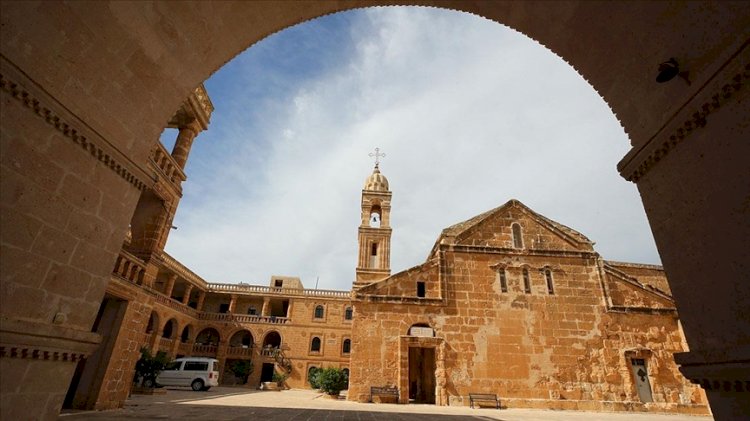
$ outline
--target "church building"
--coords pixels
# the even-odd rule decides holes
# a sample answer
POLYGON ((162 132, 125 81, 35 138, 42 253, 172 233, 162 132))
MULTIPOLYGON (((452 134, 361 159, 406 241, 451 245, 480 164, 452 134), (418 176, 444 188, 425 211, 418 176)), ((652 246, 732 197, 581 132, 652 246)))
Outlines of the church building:
POLYGON ((398 388, 400 403, 415 402, 442 405, 467 405, 470 393, 495 393, 506 406, 558 409, 599 410, 647 410, 671 412, 707 413, 703 391, 681 376, 671 354, 687 350, 666 276, 660 266, 606 261, 593 248, 594 243, 581 233, 541 215, 515 200, 443 230, 423 263, 391 276, 389 271, 391 194, 388 182, 376 166, 362 193, 362 225, 359 229, 359 260, 353 290, 353 320, 349 400, 370 401, 372 386, 398 388))

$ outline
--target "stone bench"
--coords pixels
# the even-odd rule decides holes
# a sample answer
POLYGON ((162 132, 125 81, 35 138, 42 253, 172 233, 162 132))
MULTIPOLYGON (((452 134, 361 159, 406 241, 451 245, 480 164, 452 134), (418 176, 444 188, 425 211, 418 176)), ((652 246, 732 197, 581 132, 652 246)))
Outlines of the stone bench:
POLYGON ((398 403, 399 397, 399 392, 397 387, 371 387, 371 392, 370 401, 374 403, 398 403))
POLYGON ((478 402, 477 406, 481 408, 481 402, 490 402, 494 405, 496 409, 500 409, 500 403, 499 399, 496 394, 491 394, 469 393, 470 404, 470 408, 474 408, 474 403, 478 402))

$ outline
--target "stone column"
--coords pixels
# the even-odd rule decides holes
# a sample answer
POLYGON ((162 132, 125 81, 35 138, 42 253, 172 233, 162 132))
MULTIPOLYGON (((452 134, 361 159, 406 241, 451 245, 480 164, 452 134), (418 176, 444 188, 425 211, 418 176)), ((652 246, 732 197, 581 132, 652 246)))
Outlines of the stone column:
POLYGON ((236 306, 237 296, 233 294, 232 293, 230 300, 228 312, 229 313, 231 314, 234 313, 236 306))
POLYGON ((198 300, 196 308, 197 311, 202 311, 206 295, 206 292, 201 290, 199 293, 198 300))
POLYGON ((190 295, 194 286, 192 284, 188 284, 186 287, 182 302, 184 305, 188 305, 190 301, 190 295))
POLYGON ((270 312, 270 297, 264 297, 264 300, 261 315, 264 316, 269 316, 270 312))
POLYGON ((172 156, 179 167, 184 169, 193 141, 201 129, 199 123, 195 120, 194 120, 184 126, 179 128, 179 132, 172 152, 172 156))
POLYGON ((171 298, 171 296, 177 276, 176 274, 170 274, 169 278, 165 287, 164 293, 167 297, 171 298))

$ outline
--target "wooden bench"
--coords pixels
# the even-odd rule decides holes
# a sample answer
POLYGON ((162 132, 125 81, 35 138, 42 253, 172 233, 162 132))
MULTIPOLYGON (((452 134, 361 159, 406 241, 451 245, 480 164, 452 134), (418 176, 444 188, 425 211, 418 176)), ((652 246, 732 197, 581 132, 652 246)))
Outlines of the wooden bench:
POLYGON ((381 398, 384 397, 388 399, 379 399, 379 403, 386 403, 383 401, 394 401, 391 403, 398 403, 399 397, 399 392, 397 387, 389 387, 370 387, 371 391, 370 402, 376 403, 373 398, 377 397, 381 398))
MULTIPOLYGON (((499 399, 496 394, 491 394, 469 393, 470 404, 470 408, 474 408, 474 402, 494 402, 495 408, 500 410, 500 403, 499 399)), ((482 405, 477 405, 480 406, 482 405)))

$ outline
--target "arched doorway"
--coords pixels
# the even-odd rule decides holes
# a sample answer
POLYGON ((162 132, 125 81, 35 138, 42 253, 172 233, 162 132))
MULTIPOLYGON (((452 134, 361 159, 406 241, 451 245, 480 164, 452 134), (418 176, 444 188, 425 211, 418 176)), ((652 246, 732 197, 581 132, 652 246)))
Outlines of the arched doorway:
MULTIPOLYGON (((734 380, 713 378, 716 369, 730 360, 707 357, 741 345, 738 332, 748 332, 750 323, 744 316, 750 296, 741 263, 748 260, 749 241, 746 206, 748 174, 746 162, 738 157, 747 156, 746 99, 747 70, 748 8, 741 3, 677 4, 658 2, 631 4, 497 2, 456 1, 451 7, 501 22, 534 38, 573 65, 603 96, 630 135, 634 148, 621 163, 623 176, 638 183, 681 312, 691 351, 684 359, 694 380, 705 379, 707 384, 734 380), (654 85, 657 65, 673 54, 690 68, 689 84, 654 85), (711 308, 710 320, 705 317, 705 308, 711 308)), ((154 139, 186 94, 231 57, 269 34, 298 22, 349 8, 381 4, 378 0, 344 3, 309 3, 286 10, 283 3, 246 4, 230 8, 212 7, 209 20, 202 9, 172 14, 169 6, 144 3, 114 3, 112 7, 90 8, 88 4, 52 4, 44 9, 22 2, 3 4, 3 94, 10 105, 3 107, 3 128, 12 141, 14 158, 26 156, 27 142, 58 135, 70 143, 58 149, 36 150, 35 166, 16 166, 12 177, 2 177, 2 191, 25 191, 25 196, 3 201, 25 220, 44 221, 39 241, 49 241, 63 231, 83 239, 84 227, 71 234, 65 218, 56 218, 72 209, 85 219, 79 227, 93 226, 96 216, 90 199, 74 202, 45 200, 60 186, 39 184, 35 168, 59 168, 81 177, 88 162, 110 173, 81 187, 87 198, 102 194, 116 206, 103 217, 123 238, 140 189, 152 182, 143 165, 153 144, 143 139, 154 139), (127 24, 136 15, 160 20, 157 26, 127 24), (126 51, 113 47, 118 40, 128 40, 126 51), (90 27, 105 28, 107 36, 91 31, 90 27), (70 152, 76 160, 63 159, 70 152)), ((56 310, 27 306, 16 294, 47 295, 39 274, 18 279, 5 263, 2 274, 3 287, 12 292, 2 306, 8 320, 40 325, 38 329, 15 329, 23 335, 43 330, 62 317, 56 310)), ((2 243, 14 246, 13 265, 42 266, 58 260, 54 250, 29 254, 28 236, 12 226, 2 232, 2 243)), ((92 294, 90 306, 79 306, 74 317, 67 317, 71 334, 56 332, 64 342, 89 332, 95 318, 97 294, 92 294)), ((108 280, 110 269, 100 262, 114 261, 116 252, 109 250, 83 264, 101 286, 108 280)), ((46 300, 77 299, 76 292, 89 290, 89 280, 71 279, 69 291, 52 291, 46 300)), ((735 405, 736 394, 709 389, 711 399, 730 401, 728 407, 735 405)), ((42 381, 49 374, 43 369, 28 373, 29 385, 42 381)), ((8 400, 22 402, 27 389, 20 387, 8 400)), ((39 417, 20 406, 9 414, 39 417)), ((93 250, 102 248, 89 238, 81 243, 93 250)), ((731 417, 715 407, 716 417, 731 417)))

